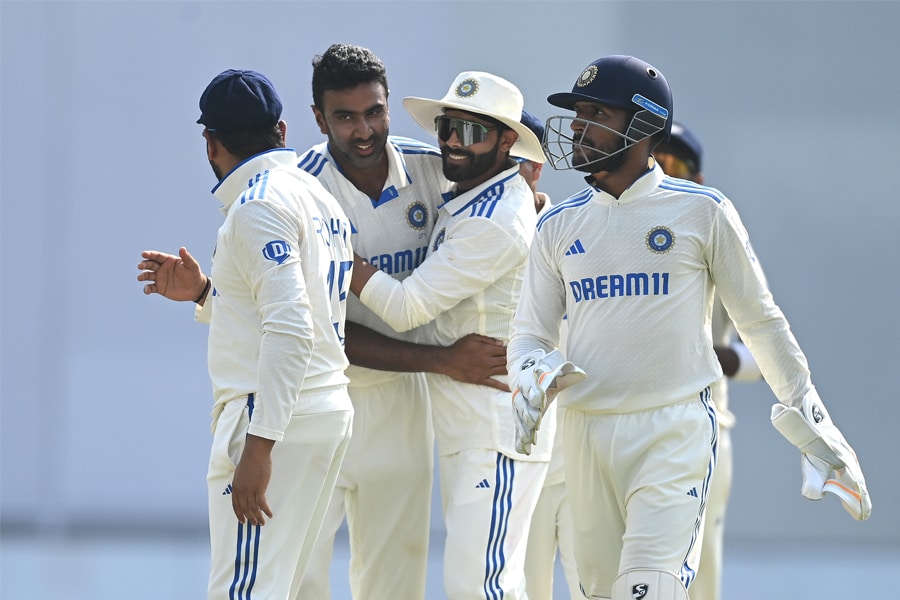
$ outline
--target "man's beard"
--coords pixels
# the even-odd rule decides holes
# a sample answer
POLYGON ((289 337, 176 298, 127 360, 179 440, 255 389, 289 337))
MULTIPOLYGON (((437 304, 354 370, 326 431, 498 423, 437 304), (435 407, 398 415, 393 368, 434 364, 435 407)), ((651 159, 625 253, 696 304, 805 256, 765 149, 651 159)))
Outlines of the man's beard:
POLYGON ((221 168, 216 165, 210 158, 209 163, 217 179, 217 180, 221 181, 224 175, 221 168))
POLYGON ((590 146, 577 146, 573 148, 573 165, 576 170, 590 174, 597 173, 603 171, 610 172, 614 172, 618 170, 625 164, 629 150, 625 139, 620 139, 619 147, 612 150, 606 158, 596 159, 589 159, 588 154, 599 154, 599 151, 590 146), (582 147, 587 148, 587 150, 581 150, 582 147))
POLYGON ((444 175, 448 180, 456 182, 472 180, 481 176, 495 165, 499 149, 500 142, 498 138, 498 141, 490 151, 478 155, 463 149, 452 149, 445 147, 441 149, 444 175), (449 164, 447 156, 449 153, 466 155, 470 160, 462 164, 449 164))

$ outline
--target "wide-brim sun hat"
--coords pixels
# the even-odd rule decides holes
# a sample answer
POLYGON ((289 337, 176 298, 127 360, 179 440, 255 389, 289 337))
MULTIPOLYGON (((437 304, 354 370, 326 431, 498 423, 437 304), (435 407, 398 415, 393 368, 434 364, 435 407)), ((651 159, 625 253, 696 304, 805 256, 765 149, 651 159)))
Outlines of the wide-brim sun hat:
POLYGON ((524 99, 519 89, 507 80, 489 73, 476 71, 467 71, 459 74, 454 80, 445 96, 439 100, 417 97, 407 97, 403 99, 403 105, 415 121, 428 132, 435 134, 435 118, 444 114, 445 109, 456 109, 495 119, 516 132, 519 137, 510 150, 510 155, 541 163, 545 162, 545 156, 540 141, 531 130, 520 122, 524 104, 524 99))

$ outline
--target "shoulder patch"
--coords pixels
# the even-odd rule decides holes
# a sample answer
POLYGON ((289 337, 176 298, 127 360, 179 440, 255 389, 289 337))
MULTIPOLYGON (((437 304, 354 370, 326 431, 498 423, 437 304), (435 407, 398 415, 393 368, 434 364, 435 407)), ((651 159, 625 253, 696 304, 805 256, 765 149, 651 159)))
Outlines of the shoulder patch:
POLYGON ((291 246, 286 241, 280 240, 274 240, 267 243, 264 247, 262 251, 263 256, 268 260, 274 261, 278 264, 282 264, 289 256, 291 251, 291 246))

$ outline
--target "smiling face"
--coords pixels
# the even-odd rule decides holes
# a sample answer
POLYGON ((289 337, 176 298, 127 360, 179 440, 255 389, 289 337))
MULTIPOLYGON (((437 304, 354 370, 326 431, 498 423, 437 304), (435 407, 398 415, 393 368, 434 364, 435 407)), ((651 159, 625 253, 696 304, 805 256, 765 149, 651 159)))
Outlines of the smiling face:
POLYGON ((389 132, 390 117, 387 101, 387 92, 382 84, 376 81, 341 90, 326 90, 322 95, 321 110, 313 105, 316 121, 322 133, 327 135, 330 150, 342 169, 366 170, 378 166, 384 157, 385 146, 389 132))
POLYGON ((474 123, 483 127, 487 130, 482 140, 468 145, 463 145, 463 141, 455 128, 450 130, 447 139, 442 139, 439 135, 438 140, 442 155, 444 176, 457 183, 458 191, 466 191, 491 178, 505 168, 507 164, 509 150, 518 137, 515 132, 477 114, 448 108, 444 113, 445 116, 474 123))

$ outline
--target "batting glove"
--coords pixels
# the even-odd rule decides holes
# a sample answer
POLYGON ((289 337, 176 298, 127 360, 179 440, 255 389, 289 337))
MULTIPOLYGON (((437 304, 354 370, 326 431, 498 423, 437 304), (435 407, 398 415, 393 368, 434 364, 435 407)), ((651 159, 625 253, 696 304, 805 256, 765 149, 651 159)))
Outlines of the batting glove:
POLYGON ((555 350, 548 354, 541 350, 535 350, 523 357, 518 368, 513 371, 514 380, 512 400, 516 425, 516 451, 522 454, 530 455, 532 445, 536 443, 536 435, 544 415, 558 392, 584 379, 586 375, 584 371, 569 361, 565 361, 559 351, 555 350))
POLYGON ((837 496, 846 510, 857 520, 867 520, 871 513, 871 502, 863 474, 856 455, 828 414, 817 394, 814 390, 804 398, 799 408, 786 406, 780 403, 773 405, 771 415, 772 424, 788 441, 801 450, 802 496, 812 500, 822 499, 827 491, 837 496))

